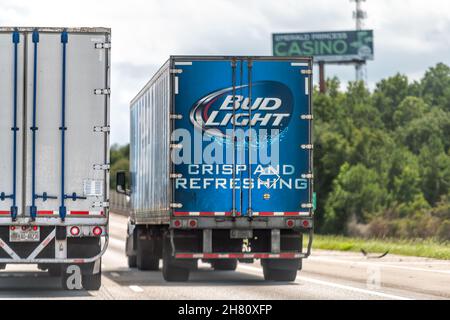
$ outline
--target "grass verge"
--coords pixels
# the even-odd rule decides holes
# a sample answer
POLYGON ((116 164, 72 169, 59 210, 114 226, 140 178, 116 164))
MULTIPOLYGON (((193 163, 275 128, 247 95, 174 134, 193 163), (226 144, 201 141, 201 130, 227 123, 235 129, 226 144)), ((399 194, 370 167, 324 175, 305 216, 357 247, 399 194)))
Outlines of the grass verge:
POLYGON ((414 256, 450 260, 450 243, 441 243, 431 239, 421 240, 410 240, 388 239, 384 240, 376 239, 369 239, 353 238, 340 236, 318 235, 314 235, 313 248, 317 249, 360 252, 361 248, 370 253, 383 253, 389 250, 389 253, 408 256, 414 256))

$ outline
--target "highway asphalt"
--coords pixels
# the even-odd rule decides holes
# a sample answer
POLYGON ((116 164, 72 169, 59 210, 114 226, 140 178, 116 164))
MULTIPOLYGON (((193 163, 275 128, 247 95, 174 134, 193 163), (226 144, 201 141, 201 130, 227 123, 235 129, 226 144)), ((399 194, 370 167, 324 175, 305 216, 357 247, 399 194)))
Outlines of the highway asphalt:
POLYGON ((111 238, 109 248, 102 261, 103 273, 103 285, 100 291, 65 291, 60 288, 60 279, 48 277, 46 272, 39 272, 35 266, 17 265, 9 265, 6 270, 0 272, 0 299, 168 299, 172 300, 217 299, 247 300, 252 299, 346 299, 350 300, 387 299, 401 300, 406 299, 450 299, 450 261, 389 255, 380 259, 369 259, 358 253, 349 253, 315 250, 312 256, 303 263, 304 270, 300 271, 296 281, 292 283, 264 282, 259 262, 252 264, 240 264, 235 272, 221 272, 213 271, 208 264, 201 264, 198 271, 192 273, 190 281, 185 283, 168 283, 163 280, 161 272, 144 272, 128 268, 124 251, 126 227, 126 218, 119 215, 111 214, 110 229, 111 238))

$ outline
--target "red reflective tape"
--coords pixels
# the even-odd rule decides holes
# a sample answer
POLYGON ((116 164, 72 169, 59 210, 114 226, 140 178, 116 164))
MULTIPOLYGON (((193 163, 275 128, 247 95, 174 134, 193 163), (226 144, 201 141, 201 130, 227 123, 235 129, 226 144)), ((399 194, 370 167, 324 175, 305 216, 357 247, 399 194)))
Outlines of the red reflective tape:
POLYGON ((288 259, 291 258, 295 258, 295 255, 297 254, 293 253, 280 253, 279 256, 280 254, 280 258, 284 258, 288 259))
POLYGON ((0 211, 0 215, 9 215, 12 213, 9 211, 0 211))
POLYGON ((37 214, 40 215, 53 215, 54 213, 54 211, 38 211, 37 214))
POLYGON ((300 212, 285 212, 284 215, 287 216, 299 216, 300 214, 300 212))
POLYGON ((176 258, 184 259, 188 259, 193 258, 193 254, 176 254, 176 258))
POLYGON ((177 216, 189 216, 189 212, 174 212, 174 215, 177 216))
POLYGON ((245 259, 243 258, 250 259, 294 259, 299 257, 300 253, 290 252, 286 252, 284 253, 204 253, 206 254, 198 253, 179 253, 175 255, 176 258, 181 259, 245 259))
POLYGON ((273 216, 274 214, 274 212, 260 212, 259 211, 258 216, 273 216))
POLYGON ((214 259, 219 258, 219 254, 205 254, 204 253, 203 258, 208 259, 214 259))
MULTIPOLYGON (((190 216, 194 217, 197 216, 206 216, 210 217, 217 216, 231 216, 233 215, 232 212, 227 212, 215 211, 213 212, 174 212, 174 216, 190 216)), ((241 214, 240 212, 236 212, 236 216, 241 216, 241 214)))
POLYGON ((90 212, 88 211, 70 211, 70 215, 89 215, 90 212))

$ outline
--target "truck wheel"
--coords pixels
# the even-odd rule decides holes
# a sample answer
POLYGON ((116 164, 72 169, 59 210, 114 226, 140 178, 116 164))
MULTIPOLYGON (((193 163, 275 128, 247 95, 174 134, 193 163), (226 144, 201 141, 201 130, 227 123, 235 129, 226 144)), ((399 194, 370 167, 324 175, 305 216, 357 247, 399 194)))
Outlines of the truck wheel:
POLYGON ((6 269, 6 264, 0 264, 0 270, 2 270, 6 269))
POLYGON ((92 291, 97 291, 101 288, 102 278, 102 273, 100 269, 99 273, 95 274, 83 275, 82 278, 82 285, 85 290, 92 291))
POLYGON ((290 282, 295 281, 297 276, 297 272, 299 267, 300 259, 292 260, 283 260, 262 260, 262 263, 264 278, 267 281, 277 281, 290 282))
POLYGON ((174 265, 174 260, 171 255, 171 249, 169 241, 165 241, 163 249, 163 265, 162 272, 164 280, 170 282, 183 282, 188 281, 190 272, 189 268, 184 268, 174 265))
POLYGON ((164 280, 170 282, 183 282, 188 281, 189 277, 190 270, 186 268, 181 268, 173 265, 165 259, 163 259, 163 267, 162 271, 164 280))
POLYGON ((62 274, 62 266, 59 264, 51 264, 53 265, 48 265, 47 270, 48 273, 50 277, 60 277, 62 274))
POLYGON ((136 255, 131 255, 133 256, 127 256, 128 263, 128 267, 131 268, 136 268, 137 266, 137 259, 136 255))
POLYGON ((138 269, 141 270, 150 270, 154 271, 159 270, 159 258, 156 258, 152 255, 149 244, 150 240, 144 240, 138 239, 137 242, 137 249, 136 264, 138 269))
POLYGON ((235 271, 237 267, 237 259, 232 259, 228 260, 215 260, 211 261, 211 264, 215 271, 235 271))

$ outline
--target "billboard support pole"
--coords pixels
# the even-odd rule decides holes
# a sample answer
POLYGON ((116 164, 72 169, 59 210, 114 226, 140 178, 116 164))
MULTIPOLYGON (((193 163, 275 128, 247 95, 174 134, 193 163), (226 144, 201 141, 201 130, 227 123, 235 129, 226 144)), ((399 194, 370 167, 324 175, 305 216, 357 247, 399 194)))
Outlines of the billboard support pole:
POLYGON ((325 74, 325 62, 323 61, 319 61, 319 89, 320 93, 326 93, 326 89, 325 74))

